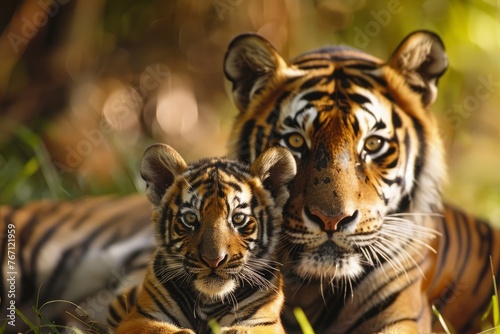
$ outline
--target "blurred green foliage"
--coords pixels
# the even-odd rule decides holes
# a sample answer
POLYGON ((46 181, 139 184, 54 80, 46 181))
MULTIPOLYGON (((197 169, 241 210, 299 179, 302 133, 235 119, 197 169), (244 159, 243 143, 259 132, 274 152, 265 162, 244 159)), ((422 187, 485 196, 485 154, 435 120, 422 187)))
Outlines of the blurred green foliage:
POLYGON ((257 31, 273 42, 287 59, 322 45, 339 43, 353 46, 386 60, 406 34, 419 29, 428 29, 438 33, 446 45, 450 66, 439 85, 439 97, 434 109, 441 126, 449 164, 450 180, 444 195, 451 201, 500 225, 500 115, 496 107, 500 101, 500 10, 498 1, 432 0, 423 1, 391 0, 386 2, 358 0, 281 0, 275 1, 253 0, 168 1, 69 0, 45 1, 24 0, 5 3, 0 20, 2 31, 0 39, 0 203, 17 204, 43 197, 64 198, 113 192, 122 193, 135 192, 144 188, 137 173, 141 154, 148 144, 158 141, 168 142, 191 160, 203 156, 224 154, 232 120, 236 113, 222 71, 223 54, 230 40, 240 32, 257 31), (118 106, 126 111, 116 123, 115 109, 108 107, 118 101, 114 94, 131 90, 137 95, 118 106), (163 65, 163 75, 154 87, 147 83, 148 69, 163 65), (100 127, 103 119, 113 128, 111 132, 100 127), (40 13, 47 13, 45 22, 40 21, 40 13), (41 3, 51 3, 52 7, 41 8, 41 3))

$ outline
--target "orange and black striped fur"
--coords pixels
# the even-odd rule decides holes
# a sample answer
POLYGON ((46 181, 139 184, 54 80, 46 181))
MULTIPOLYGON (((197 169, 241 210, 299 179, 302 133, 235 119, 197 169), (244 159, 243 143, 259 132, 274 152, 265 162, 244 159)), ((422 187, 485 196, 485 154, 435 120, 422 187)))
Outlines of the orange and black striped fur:
POLYGON ((493 291, 489 261, 492 256, 496 277, 500 277, 500 234, 485 223, 442 203, 441 188, 446 175, 443 150, 435 118, 430 109, 437 96, 437 81, 447 68, 447 58, 442 41, 432 32, 418 31, 406 37, 387 62, 350 47, 327 47, 304 54, 287 64, 270 43, 258 35, 248 34, 237 37, 230 45, 225 60, 225 73, 233 85, 234 100, 240 112, 232 130, 231 155, 249 163, 268 147, 284 146, 293 153, 297 162, 297 174, 290 186, 290 199, 284 209, 284 223, 279 255, 284 264, 285 300, 284 326, 290 334, 300 332, 291 310, 298 306, 303 309, 317 333, 425 333, 442 330, 431 315, 430 304, 435 305, 457 333, 479 332, 478 319, 490 301, 493 291))
POLYGON ((285 148, 273 148, 266 151, 249 167, 241 162, 224 159, 205 159, 188 166, 177 152, 167 145, 159 144, 147 148, 141 166, 141 174, 147 183, 147 195, 154 207, 153 220, 156 238, 156 247, 142 285, 129 292, 128 296, 119 299, 110 310, 111 323, 119 322, 125 305, 135 305, 119 324, 116 333, 210 333, 209 321, 214 320, 220 325, 223 333, 284 333, 279 314, 284 300, 279 263, 275 261, 275 248, 278 241, 282 220, 282 208, 288 198, 287 184, 295 174, 295 162, 293 157, 285 148))
MULTIPOLYGON (((40 310, 44 317, 62 325, 64 310, 77 316, 85 313, 99 321, 104 323, 106 317, 99 317, 113 298, 115 287, 124 284, 130 285, 139 283, 142 279, 133 279, 133 273, 144 271, 153 247, 153 229, 149 222, 151 214, 151 205, 141 194, 122 198, 106 197, 88 198, 72 201, 36 201, 19 208, 4 206, 0 207, 0 257, 2 264, 0 287, 1 308, 0 319, 12 320, 11 311, 7 309, 12 301, 19 310, 33 322, 38 323, 33 311, 34 306, 41 306, 48 301, 63 300, 45 306, 40 310), (77 310, 77 305, 83 308, 77 310)), ((15 316, 15 330, 24 332, 25 325, 19 316, 15 316)), ((14 328, 7 326, 8 330, 14 328)))

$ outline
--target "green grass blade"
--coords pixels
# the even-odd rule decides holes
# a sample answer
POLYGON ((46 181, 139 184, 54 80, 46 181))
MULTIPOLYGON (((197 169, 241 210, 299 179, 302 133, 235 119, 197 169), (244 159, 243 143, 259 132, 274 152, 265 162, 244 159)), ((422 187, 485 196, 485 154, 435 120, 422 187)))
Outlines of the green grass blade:
POLYGON ((494 290, 494 294, 492 297, 493 320, 493 325, 495 329, 495 334, 500 334, 500 320, 499 322, 500 317, 498 293, 494 268, 493 263, 492 257, 490 254, 490 263, 492 275, 493 284, 494 290))
POLYGON ((8 322, 8 320, 6 320, 0 328, 0 334, 1 334, 5 333, 7 324, 8 322))
POLYGON ((491 301, 488 305, 488 308, 486 310, 483 314, 481 320, 483 323, 486 319, 487 321, 487 319, 489 315, 491 311, 492 313, 492 307, 493 305, 491 301))
POLYGON ((27 180, 34 174, 39 170, 40 166, 36 158, 32 158, 26 163, 17 175, 14 176, 11 181, 6 184, 0 195, 2 202, 8 203, 9 201, 14 195, 17 185, 21 184, 27 180))
POLYGON ((443 318, 439 311, 433 304, 432 306, 432 310, 435 315, 440 323, 442 327, 446 334, 451 334, 451 332, 443 318))
POLYGON ((50 330, 50 334, 60 334, 60 331, 57 329, 58 325, 54 324, 52 321, 47 318, 40 312, 41 308, 40 309, 36 308, 39 306, 33 306, 33 310, 36 317, 37 321, 36 327, 40 329, 45 328, 49 328, 50 330))
POLYGON ((34 334, 41 334, 40 329, 31 322, 20 310, 16 308, 15 312, 28 327, 32 330, 34 334))
POLYGON ((500 328, 498 328, 499 322, 499 312, 498 297, 495 295, 493 295, 492 298, 492 304, 493 316, 493 320, 494 328, 496 328, 495 333, 500 334, 500 328))
POLYGON ((213 334, 221 334, 221 328, 218 322, 214 319, 210 319, 208 322, 208 324, 210 328, 211 329, 213 334))
POLYGON ((42 140, 36 134, 26 127, 18 124, 17 129, 17 136, 26 143, 34 152, 49 189, 54 198, 59 199, 66 197, 67 193, 62 186, 60 178, 52 162, 49 154, 42 140))
POLYGON ((303 334, 314 334, 314 331, 312 327, 305 314, 301 308, 297 307, 293 309, 293 312, 301 328, 303 334))

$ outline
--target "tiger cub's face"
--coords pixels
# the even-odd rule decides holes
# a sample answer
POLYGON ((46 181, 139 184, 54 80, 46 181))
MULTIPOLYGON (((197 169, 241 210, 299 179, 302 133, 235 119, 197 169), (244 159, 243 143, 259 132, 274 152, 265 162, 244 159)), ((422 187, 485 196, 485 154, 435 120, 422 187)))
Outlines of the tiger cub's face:
POLYGON ((284 146, 293 153, 297 161, 297 174, 290 188, 290 199, 284 210, 284 247, 291 271, 301 278, 323 280, 330 283, 358 277, 372 267, 388 262, 395 269, 403 265, 391 263, 390 258, 400 252, 411 262, 413 252, 432 237, 432 233, 414 224, 414 216, 401 213, 428 213, 439 203, 443 161, 439 137, 429 108, 435 99, 437 80, 446 68, 447 62, 442 43, 436 35, 426 32, 417 32, 404 40, 387 63, 360 51, 344 47, 330 47, 304 54, 288 65, 267 41, 256 35, 242 35, 232 42, 226 55, 225 67, 226 75, 233 84, 234 99, 241 112, 233 127, 231 151, 234 155, 245 161, 252 161, 266 147, 284 146), (416 248, 413 239, 421 241, 416 248))
POLYGON ((286 185, 295 174, 295 160, 284 148, 265 151, 251 166, 227 159, 206 159, 188 166, 176 151, 165 145, 154 145, 147 150, 142 161, 141 174, 147 182, 147 194, 155 209, 153 216, 156 232, 156 259, 153 265, 155 274, 159 282, 173 279, 182 281, 204 297, 211 298, 223 298, 243 284, 258 287, 269 287, 265 278, 267 267, 274 264, 274 249, 282 222, 281 211, 288 197, 286 185))

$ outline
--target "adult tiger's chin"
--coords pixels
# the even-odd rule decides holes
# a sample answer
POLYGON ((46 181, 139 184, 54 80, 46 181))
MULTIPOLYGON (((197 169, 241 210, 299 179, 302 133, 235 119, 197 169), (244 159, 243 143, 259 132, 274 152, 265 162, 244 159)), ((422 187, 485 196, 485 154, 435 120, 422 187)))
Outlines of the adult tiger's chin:
POLYGON ((302 279, 310 281, 319 280, 331 284, 335 284, 335 282, 343 282, 347 279, 350 280, 358 278, 365 271, 362 265, 362 258, 360 254, 353 253, 351 254, 340 254, 336 255, 332 250, 332 246, 328 242, 318 250, 310 253, 303 253, 299 255, 300 260, 297 265, 292 268, 296 275, 302 279))

